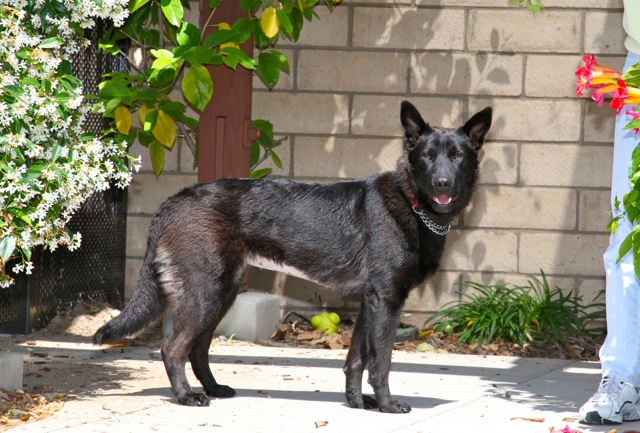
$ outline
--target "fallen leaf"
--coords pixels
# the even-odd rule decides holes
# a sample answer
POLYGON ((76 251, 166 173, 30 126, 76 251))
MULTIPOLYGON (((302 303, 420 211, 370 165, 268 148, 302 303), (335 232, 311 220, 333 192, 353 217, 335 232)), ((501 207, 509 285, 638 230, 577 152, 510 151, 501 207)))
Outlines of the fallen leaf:
POLYGON ((545 421, 545 418, 541 418, 523 417, 514 417, 510 419, 513 420, 522 420, 534 422, 539 422, 541 423, 545 421))

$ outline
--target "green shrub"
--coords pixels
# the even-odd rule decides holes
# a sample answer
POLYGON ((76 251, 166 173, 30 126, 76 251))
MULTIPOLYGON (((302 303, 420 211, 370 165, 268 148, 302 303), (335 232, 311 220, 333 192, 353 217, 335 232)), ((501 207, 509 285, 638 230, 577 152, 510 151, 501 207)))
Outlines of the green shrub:
POLYGON ((446 335, 457 334, 458 342, 470 344, 477 343, 512 342, 521 344, 548 341, 558 345, 565 345, 568 340, 581 336, 593 335, 604 331, 599 321, 604 322, 605 315, 604 304, 600 302, 584 305, 582 296, 563 292, 558 286, 551 290, 545 274, 541 270, 541 279, 536 278, 530 279, 528 286, 511 286, 507 284, 488 285, 472 282, 465 282, 460 285, 474 290, 456 292, 464 298, 462 302, 454 301, 444 306, 442 310, 428 318, 424 325, 433 323, 433 329, 446 335), (601 327, 593 327, 597 323, 601 327))

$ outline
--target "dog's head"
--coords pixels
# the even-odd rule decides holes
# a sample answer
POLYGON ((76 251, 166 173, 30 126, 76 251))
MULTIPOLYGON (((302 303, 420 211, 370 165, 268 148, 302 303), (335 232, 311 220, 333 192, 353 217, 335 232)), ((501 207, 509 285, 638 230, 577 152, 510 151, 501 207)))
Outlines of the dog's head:
POLYGON ((406 100, 401 103, 401 122, 405 131, 405 163, 408 178, 421 205, 426 206, 439 214, 458 213, 467 205, 471 197, 477 176, 478 154, 484 143, 485 137, 490 128, 492 119, 492 108, 488 107, 475 114, 462 126, 456 129, 444 128, 432 128, 424 120, 416 108, 406 100))

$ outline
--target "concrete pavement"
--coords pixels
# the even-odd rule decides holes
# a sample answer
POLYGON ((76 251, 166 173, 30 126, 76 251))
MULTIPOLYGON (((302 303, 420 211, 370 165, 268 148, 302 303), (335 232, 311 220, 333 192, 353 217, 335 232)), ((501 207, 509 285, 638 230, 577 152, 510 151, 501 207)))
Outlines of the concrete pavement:
MULTIPOLYGON (((39 381, 56 385, 74 398, 52 417, 16 428, 12 432, 226 432, 317 432, 418 433, 475 432, 547 433, 552 426, 559 430, 567 425, 582 432, 608 432, 613 427, 580 425, 575 420, 578 408, 596 389, 600 376, 599 364, 594 362, 549 359, 394 352, 390 383, 394 397, 408 402, 414 408, 410 414, 387 414, 347 408, 343 397, 344 376, 341 370, 346 354, 345 350, 331 350, 270 347, 237 342, 229 344, 216 340, 210 351, 212 369, 219 382, 234 387, 238 394, 235 398, 214 400, 209 407, 198 408, 178 406, 173 399, 157 346, 134 346, 104 350, 83 342, 58 342, 51 340, 15 345, 11 351, 25 354, 27 389, 39 381)), ((640 421, 616 427, 619 433, 631 429, 640 430, 640 421)), ((189 369, 189 377, 193 388, 199 385, 189 369)))

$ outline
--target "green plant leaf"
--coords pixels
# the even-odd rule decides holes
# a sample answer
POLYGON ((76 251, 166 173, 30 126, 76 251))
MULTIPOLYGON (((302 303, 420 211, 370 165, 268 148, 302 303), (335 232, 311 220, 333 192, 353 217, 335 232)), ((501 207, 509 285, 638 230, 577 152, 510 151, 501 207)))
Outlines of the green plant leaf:
POLYGON ((168 149, 172 149, 176 139, 176 127, 175 122, 172 117, 168 115, 159 109, 156 124, 152 132, 157 141, 168 149))
POLYGON ((272 52, 261 52, 258 57, 258 66, 257 64, 256 72, 259 77, 269 89, 273 88, 279 79, 280 67, 280 63, 277 57, 272 52))
POLYGON ((8 236, 3 238, 0 242, 0 258, 5 261, 9 259, 12 255, 15 249, 16 241, 15 237, 12 236, 8 236))
POLYGON ((192 24, 186 22, 182 22, 180 29, 177 33, 176 38, 180 45, 189 45, 193 46, 200 45, 201 41, 201 37, 199 28, 192 24))
POLYGON ((240 0, 240 4, 242 9, 247 15, 252 16, 256 10, 257 10, 260 5, 261 1, 259 0, 240 0))
POLYGON ((640 61, 630 67, 623 73, 622 78, 628 86, 640 87, 640 61))
POLYGON ((135 12, 150 1, 151 0, 131 0, 129 4, 129 9, 130 13, 134 13, 135 12))
POLYGON ((184 95, 187 100, 200 111, 204 110, 210 101, 213 94, 213 82, 208 70, 203 65, 194 65, 188 69, 182 81, 182 90, 184 95))
POLYGON ((252 170, 249 177, 253 179, 257 178, 261 178, 265 177, 272 172, 272 168, 262 168, 264 169, 260 169, 253 171, 252 170))
POLYGON ((166 18, 169 23, 178 28, 184 17, 184 12, 182 4, 180 0, 161 0, 161 9, 165 18, 166 18))
POLYGON ((49 49, 58 47, 63 43, 63 39, 58 37, 52 37, 42 41, 38 46, 39 48, 44 49, 49 49))
POLYGON ((154 140, 149 143, 149 150, 152 167, 154 173, 156 177, 159 177, 162 172, 165 161, 165 149, 163 145, 154 140))

